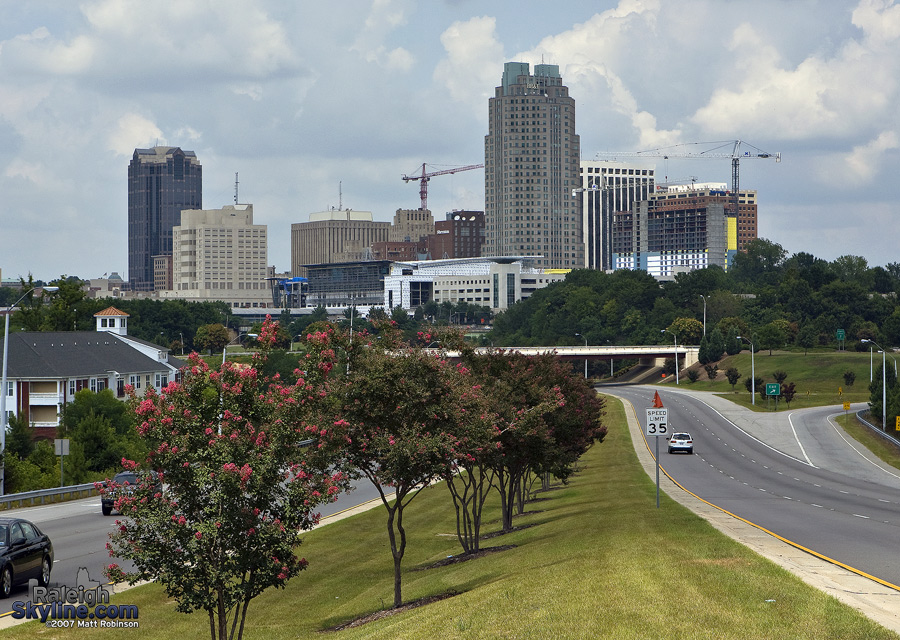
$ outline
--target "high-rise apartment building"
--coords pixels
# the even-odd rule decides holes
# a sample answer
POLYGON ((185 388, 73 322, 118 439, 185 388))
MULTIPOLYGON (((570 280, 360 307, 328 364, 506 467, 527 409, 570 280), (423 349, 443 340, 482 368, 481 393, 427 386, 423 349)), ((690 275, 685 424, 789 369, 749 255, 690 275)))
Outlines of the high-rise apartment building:
POLYGON ((389 230, 389 242, 411 242, 415 243, 435 232, 435 222, 430 209, 398 209, 394 215, 393 224, 389 230))
POLYGON ((655 188, 655 169, 649 166, 611 161, 580 161, 580 189, 575 190, 581 198, 586 261, 583 266, 591 269, 610 270, 614 268, 612 254, 613 220, 616 213, 630 211, 635 202, 649 199, 655 188))
POLYGON ((138 291, 154 291, 154 256, 172 256, 172 228, 181 223, 181 210, 202 208, 202 168, 193 151, 184 151, 178 147, 157 146, 151 149, 135 149, 128 171, 128 275, 130 289, 138 291))
POLYGON ((580 140, 575 131, 575 102, 562 82, 558 65, 536 64, 532 75, 528 62, 506 62, 502 79, 489 103, 489 130, 485 140, 485 243, 482 256, 541 256, 535 261, 540 268, 583 268, 585 261, 580 199, 573 196, 573 190, 580 186, 579 171, 580 140))

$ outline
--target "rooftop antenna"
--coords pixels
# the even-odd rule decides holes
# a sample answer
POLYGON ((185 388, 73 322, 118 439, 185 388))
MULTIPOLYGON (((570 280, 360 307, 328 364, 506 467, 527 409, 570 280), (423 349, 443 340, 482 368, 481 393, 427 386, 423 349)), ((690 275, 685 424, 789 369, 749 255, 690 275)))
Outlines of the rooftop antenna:
POLYGON ((239 183, 238 178, 238 172, 235 172, 235 185, 234 202, 236 206, 238 203, 238 187, 239 183))

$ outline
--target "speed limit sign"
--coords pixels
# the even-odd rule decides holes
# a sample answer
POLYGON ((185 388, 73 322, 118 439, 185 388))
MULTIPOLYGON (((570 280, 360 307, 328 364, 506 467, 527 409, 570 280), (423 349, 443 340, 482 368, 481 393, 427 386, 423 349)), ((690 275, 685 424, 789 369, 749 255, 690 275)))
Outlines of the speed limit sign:
POLYGON ((647 436, 668 437, 669 431, 667 412, 667 408, 646 408, 646 426, 645 433, 647 436))

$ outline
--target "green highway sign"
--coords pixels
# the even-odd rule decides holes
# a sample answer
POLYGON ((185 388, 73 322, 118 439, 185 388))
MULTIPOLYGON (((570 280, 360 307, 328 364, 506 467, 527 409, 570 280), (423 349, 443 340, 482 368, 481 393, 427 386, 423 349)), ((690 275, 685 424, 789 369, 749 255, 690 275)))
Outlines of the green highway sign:
POLYGON ((766 383, 766 396, 780 396, 780 383, 766 383))
POLYGON ((844 341, 846 336, 845 335, 845 330, 843 329, 838 329, 836 332, 836 339, 839 341, 844 341))

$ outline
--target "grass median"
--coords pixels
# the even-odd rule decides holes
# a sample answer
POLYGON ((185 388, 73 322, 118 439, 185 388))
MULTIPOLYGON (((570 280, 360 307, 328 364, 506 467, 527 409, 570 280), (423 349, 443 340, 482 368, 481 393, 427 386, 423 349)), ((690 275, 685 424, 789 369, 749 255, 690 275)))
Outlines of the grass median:
MULTIPOLYGON (((310 567, 281 591, 270 591, 251 602, 245 638, 304 638, 464 639, 497 638, 673 638, 900 638, 713 529, 710 525, 663 494, 660 510, 655 508, 655 486, 643 471, 632 448, 620 403, 611 399, 608 408, 609 437, 588 452, 568 485, 556 485, 528 505, 527 513, 514 519, 518 531, 484 540, 483 547, 515 545, 469 561, 429 568, 459 551, 450 497, 442 484, 430 488, 412 502, 405 519, 410 539, 404 563, 403 594, 406 601, 450 593, 458 595, 336 633, 325 630, 389 606, 392 599, 392 568, 383 511, 380 507, 305 534, 298 552, 310 561, 310 567)), ((204 614, 180 615, 158 585, 146 585, 115 596, 114 602, 139 605, 140 630, 79 629, 79 637, 208 638, 208 621, 204 614)), ((49 629, 30 623, 2 632, 1 638, 63 638, 72 629, 49 629)), ((493 499, 485 513, 485 534, 499 530, 499 507, 493 499)))

